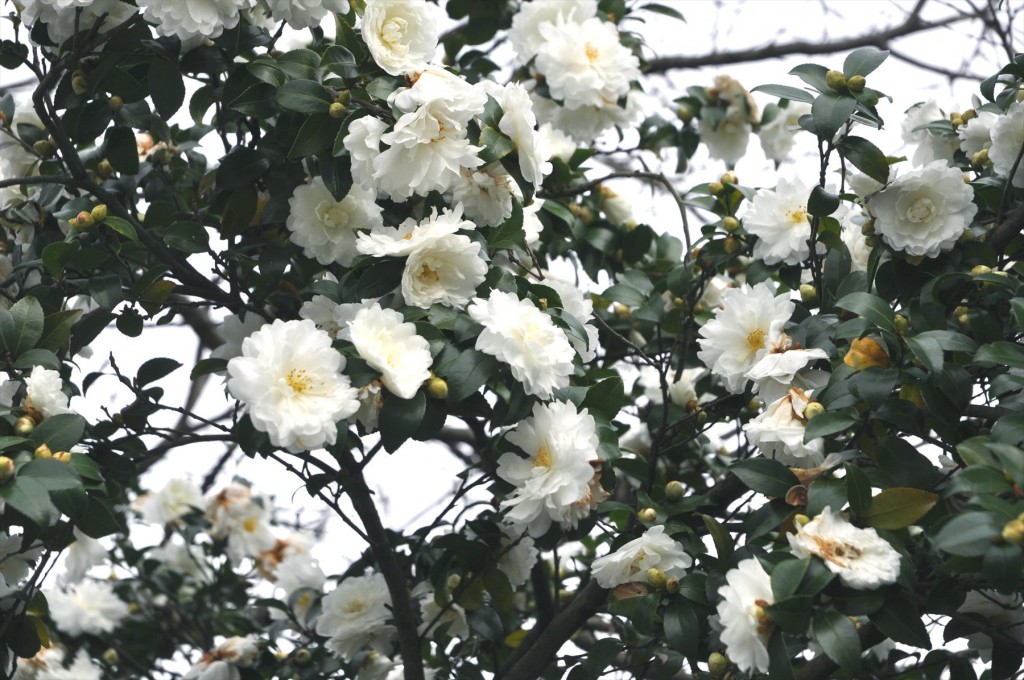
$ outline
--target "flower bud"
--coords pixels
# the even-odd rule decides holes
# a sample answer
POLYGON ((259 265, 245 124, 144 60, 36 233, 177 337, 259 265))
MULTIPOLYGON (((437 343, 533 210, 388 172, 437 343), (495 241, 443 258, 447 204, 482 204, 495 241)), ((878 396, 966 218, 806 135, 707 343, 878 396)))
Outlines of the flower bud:
POLYGON ((733 171, 728 171, 721 176, 719 181, 723 184, 732 184, 734 185, 738 184, 738 177, 733 171))
POLYGON ((123 100, 120 96, 114 95, 108 101, 108 106, 111 111, 116 112, 120 111, 124 104, 123 100))
POLYGON ((961 116, 957 114, 952 114, 950 120, 950 121, 954 129, 958 129, 964 125, 964 121, 961 116))
POLYGON ((710 183, 708 188, 710 193, 714 195, 720 195, 725 189, 724 185, 720 182, 716 181, 710 183))
POLYGON ((866 221, 861 227, 861 231, 862 235, 867 236, 871 236, 876 233, 875 226, 875 221, 873 218, 866 221))
POLYGON ((684 485, 678 481, 674 480, 667 483, 665 487, 665 495, 669 500, 676 501, 683 497, 685 490, 684 485))
POLYGON ((924 262, 924 256, 917 255, 919 256, 906 256, 906 262, 912 266, 918 266, 924 262))
POLYGON ((626 306, 619 303, 615 303, 613 307, 613 312, 618 319, 624 320, 628 320, 632 318, 632 314, 630 309, 626 306))
POLYGON ((106 179, 113 175, 114 171, 112 164, 108 160, 104 159, 97 164, 97 175, 102 179, 106 179))
POLYGON ((53 153, 55 146, 52 140, 48 139, 40 139, 33 143, 33 150, 40 156, 46 157, 53 153))
POLYGON ((818 297, 818 293, 816 287, 808 283, 799 285, 799 291, 802 301, 806 303, 811 303, 816 301, 818 297))
POLYGON ((983 265, 975 265, 971 270, 971 275, 976 277, 991 273, 993 271, 990 267, 983 265))
POLYGON ((694 112, 687 104, 680 104, 675 111, 677 116, 684 124, 688 124, 694 119, 694 112))
POLYGON ((6 456, 0 456, 0 484, 6 483, 15 476, 15 465, 13 460, 6 456))
POLYGON ((718 652, 714 652, 708 656, 708 663, 709 673, 715 678, 721 678, 729 668, 731 662, 729 660, 726 656, 718 652))
POLYGON ((1002 538, 1005 542, 1018 545, 1024 543, 1024 523, 1018 518, 1007 523, 1002 530, 1002 538))
POLYGON ((809 421, 816 416, 819 415, 825 411, 825 407, 820 402, 814 401, 810 401, 806 406, 804 410, 804 418, 809 421))
POLYGON ((102 659, 106 664, 111 665, 117 664, 120 660, 118 652, 114 648, 109 648, 103 652, 101 656, 102 659))
POLYGON ((732 233, 738 230, 740 226, 739 222, 736 218, 731 216, 728 216, 722 219, 722 225, 723 229, 727 232, 732 233))
POLYGON ((638 514, 639 518, 643 521, 648 523, 653 522, 657 519, 657 510, 648 507, 641 510, 638 514))
POLYGON ((87 77, 80 71, 75 75, 74 75, 71 82, 71 86, 74 93, 78 95, 83 95, 89 90, 89 82, 87 77))
POLYGON ((978 117, 977 111, 973 108, 968 108, 970 109, 965 110, 961 115, 962 120, 966 123, 973 119, 978 117))
POLYGON ((889 359, 883 347, 875 340, 869 337, 865 337, 853 340, 850 349, 844 357, 844 363, 858 371, 874 366, 886 368, 890 365, 889 359))
POLYGON ((866 80, 864 76, 856 75, 847 80, 846 85, 851 92, 862 92, 865 88, 866 84, 866 80))
POLYGON ((743 247, 741 242, 736 238, 732 236, 728 236, 725 240, 723 246, 726 253, 731 255, 739 252, 743 247))
POLYGON ((95 225, 95 220, 92 215, 90 211, 81 211, 76 217, 79 227, 86 229, 95 225))
POLYGON ((452 574, 447 577, 446 584, 449 591, 453 590, 458 587, 462 580, 460 574, 452 574))
POLYGON ((977 168, 981 168, 989 163, 989 149, 982 149, 971 156, 971 166, 977 168))
POLYGON ((101 223, 107 218, 108 214, 108 210, 106 204, 99 204, 93 208, 90 214, 93 220, 97 223, 101 223))
POLYGON ((825 76, 827 86, 834 90, 840 91, 845 90, 848 86, 846 79, 842 72, 834 70, 828 70, 825 76))
POLYGON ((23 437, 29 436, 35 428, 36 424, 35 420, 31 417, 27 416, 22 416, 17 419, 14 426, 14 430, 17 435, 23 437))
POLYGON ((41 459, 46 459, 53 458, 53 454, 49 447, 45 443, 40 445, 37 448, 34 453, 34 458, 41 459))
POLYGON ((344 104, 339 102, 335 102, 330 105, 329 109, 329 113, 330 117, 335 119, 339 119, 343 118, 347 110, 344 104))
POLYGON ((448 384, 444 379, 436 377, 429 378, 426 384, 427 393, 431 398, 441 400, 445 399, 448 394, 448 384))
POLYGON ((303 647, 295 650, 293 658, 294 664, 301 667, 307 666, 312 662, 313 658, 312 652, 307 648, 303 647))
POLYGON ((897 334, 905 334, 909 327, 909 322, 907 318, 901 314, 897 314, 894 318, 894 324, 897 334))
POLYGON ((804 514, 798 514, 793 517, 794 525, 798 527, 802 527, 807 524, 811 521, 810 517, 804 514))
POLYGON ((680 583, 678 578, 672 577, 673 578, 668 578, 665 584, 665 589, 668 593, 673 594, 677 593, 680 587, 680 583))
POLYGON ((662 588, 667 583, 667 577, 665 573, 661 568, 653 567, 648 569, 647 574, 648 582, 653 588, 658 589, 662 588))
POLYGON ((69 464, 72 458, 72 454, 67 451, 60 451, 53 454, 53 458, 58 461, 62 463, 69 464))

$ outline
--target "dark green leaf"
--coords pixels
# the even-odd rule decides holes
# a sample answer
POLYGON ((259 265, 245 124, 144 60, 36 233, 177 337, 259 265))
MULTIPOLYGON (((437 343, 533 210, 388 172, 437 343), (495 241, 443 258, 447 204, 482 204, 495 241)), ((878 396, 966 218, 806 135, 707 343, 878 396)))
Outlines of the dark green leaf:
POLYGON ((231 190, 251 183, 264 175, 271 166, 270 160, 257 151, 241 146, 237 146, 222 160, 216 172, 217 187, 222 190, 231 190))
POLYGON ((587 395, 581 406, 603 414, 610 420, 617 416, 625 401, 623 381, 618 377, 612 377, 601 381, 591 387, 587 391, 587 395))
POLYGON ((808 422, 805 430, 804 441, 808 442, 814 439, 840 433, 852 427, 858 422, 857 418, 848 413, 840 411, 827 411, 813 417, 808 422))
POLYGON ((992 544, 994 538, 1000 535, 1002 527, 995 517, 985 512, 970 511, 954 517, 942 526, 938 533, 933 537, 932 542, 936 548, 952 554, 968 557, 975 557, 984 555, 992 544))
POLYGON ((204 375, 225 371, 227 367, 227 360, 223 359, 207 358, 197 362, 190 374, 190 379, 194 380, 204 375))
POLYGON ((927 649, 931 646, 929 634, 921 618, 921 614, 909 599, 902 597, 887 597, 882 608, 870 615, 871 622, 875 624, 881 632, 894 641, 921 648, 927 649))
POLYGON ((846 295, 836 302, 837 307, 848 310, 865 318, 880 328, 895 333, 896 331, 894 320, 895 314, 890 305, 880 298, 869 293, 856 292, 846 295))
POLYGON ((50 526, 59 519, 60 512, 52 503, 46 488, 40 480, 30 477, 23 478, 19 476, 9 483, 0 485, 0 499, 4 500, 7 506, 16 510, 41 529, 50 526))
POLYGON ((1024 568, 1024 553, 1020 545, 1009 543, 1001 543, 990 546, 984 556, 983 562, 982 573, 992 587, 1002 592, 1011 593, 1019 584, 1024 568))
POLYGON ((799 484, 799 480, 787 467, 777 461, 764 458, 754 458, 747 460, 739 461, 730 466, 729 470, 743 481, 750 489, 771 497, 784 497, 790 488, 799 484))
POLYGON ((205 252, 209 246, 209 236, 205 229, 199 223, 187 221, 178 221, 167 227, 163 235, 168 246, 182 252, 190 254, 205 252))
POLYGON ((45 443, 53 452, 68 451, 81 440, 85 430, 86 422, 84 418, 77 414, 58 414, 45 419, 31 434, 31 438, 37 447, 45 443))
POLYGON ((973 363, 992 363, 1020 369, 1024 369, 1024 347, 1018 343, 1006 341, 998 341, 981 346, 973 358, 973 363))
POLYGON ((106 139, 106 157, 115 170, 124 174, 136 174, 139 170, 139 157, 138 148, 134 132, 130 127, 122 126, 115 126, 109 130, 106 139))
POLYGON ((182 75, 177 63, 163 58, 155 58, 150 61, 149 74, 149 82, 154 85, 148 90, 158 113, 166 120, 171 118, 180 108, 184 101, 185 87, 182 75))
POLYGON ((794 680, 795 677, 791 661, 791 654, 787 648, 782 630, 778 629, 772 632, 767 645, 769 656, 768 667, 769 675, 772 680, 794 680))
POLYGON ((708 515, 701 515, 705 525, 710 535, 714 541, 719 560, 726 564, 730 563, 734 549, 734 542, 732 537, 726 529, 714 518, 708 515))
POLYGON ((90 496, 88 509, 81 515, 76 524, 79 529, 87 536, 98 539, 111 534, 121 532, 126 532, 127 528, 122 518, 116 514, 112 508, 105 502, 90 496))
POLYGON ((158 357, 147 361, 139 367, 135 382, 136 386, 141 387, 160 379, 171 373, 182 365, 180 362, 167 358, 158 357))
POLYGON ((855 627, 848 617, 835 610, 828 610, 815 617, 812 623, 812 633, 814 638, 829 657, 842 668, 848 671, 856 671, 860 665, 860 640, 855 627))
POLYGON ((812 190, 808 200, 807 207, 808 213, 815 216, 824 217, 832 214, 839 208, 840 200, 838 196, 827 191, 819 185, 815 185, 812 190))
POLYGON ((750 91, 755 92, 763 92, 767 94, 786 99, 811 104, 814 100, 815 96, 805 90, 790 86, 773 84, 756 86, 750 91))
POLYGON ((801 64, 789 71, 789 75, 794 75, 821 92, 828 92, 830 89, 826 81, 827 68, 817 64, 801 64))
POLYGON ((637 10, 642 10, 654 12, 668 16, 679 20, 685 22, 685 19, 682 13, 676 8, 666 5, 658 3, 650 3, 638 7, 637 10))
POLYGON ((298 158, 315 154, 320 152, 331 146, 335 139, 341 126, 342 121, 327 114, 314 114, 309 117, 299 130, 294 143, 288 153, 288 158, 298 158))
POLYGON ((53 276, 58 279, 62 279, 63 269, 81 249, 81 245, 79 241, 61 241, 49 244, 43 248, 42 255, 42 260, 44 265, 53 276))
POLYGON ((939 501, 939 495, 911 487, 892 487, 884 490, 872 499, 870 506, 862 515, 863 519, 872 527, 882 529, 901 529, 913 524, 927 513, 939 501))
POLYGON ((837 132, 846 124, 856 107, 857 103, 855 99, 830 92, 825 92, 817 97, 812 104, 812 115, 817 133, 819 138, 831 141, 837 132))
POLYGON ((513 213, 506 221, 491 230, 488 245, 491 250, 511 249, 522 245, 525 240, 525 233, 523 227, 524 216, 521 202, 517 199, 513 199, 513 213))
POLYGON ((44 313, 40 304, 34 297, 24 297, 8 310, 0 308, 0 344, 8 357, 13 360, 29 349, 33 348, 42 336, 44 327, 44 313))
POLYGON ((871 485, 867 477, 860 467, 851 462, 844 464, 844 469, 846 473, 847 495, 851 508, 855 514, 859 515, 863 513, 869 508, 872 498, 871 485))
POLYGON ((772 590, 776 601, 781 601, 791 596, 796 592, 808 569, 811 558, 786 560, 777 564, 771 573, 772 590))
POLYGON ((37 343, 37 347, 55 352, 66 346, 69 340, 72 326, 82 315, 82 310, 70 309, 47 315, 44 320, 43 334, 37 343))
POLYGON ((284 84, 276 91, 275 98, 280 106, 287 110, 310 114, 317 113, 326 113, 334 99, 321 84, 311 80, 295 80, 284 84))
POLYGON ((132 241, 137 242, 139 239, 136 230, 132 224, 126 220, 116 217, 107 217, 103 223, 132 241))
POLYGON ((379 418, 379 428, 385 450, 392 454, 406 441, 414 436, 422 421, 426 410, 426 397, 423 390, 419 390, 411 399, 402 399, 386 392, 379 418))
POLYGON ((868 140, 857 136, 845 136, 837 145, 837 149, 843 157, 861 172, 884 185, 888 182, 889 174, 889 165, 884 153, 868 140))
POLYGON ((843 72, 844 76, 848 79, 854 76, 865 76, 869 74, 879 67, 889 55, 889 51, 868 46, 856 49, 849 54, 844 61, 843 72))
POLYGON ((698 617, 692 606, 683 599, 678 599, 670 604, 665 611, 663 622, 666 640, 671 647, 691 659, 695 659, 698 653, 700 640, 700 625, 698 617))
POLYGON ((436 373, 447 381, 449 390, 448 399, 450 403, 456 404, 473 394, 491 377, 496 373, 498 366, 497 360, 492 356, 473 349, 466 349, 459 353, 457 357, 451 362, 437 367, 436 373))
POLYGON ((18 478, 29 477, 37 479, 47 491, 75 488, 83 486, 81 480, 72 468, 67 464, 51 458, 49 459, 33 459, 18 469, 18 478))

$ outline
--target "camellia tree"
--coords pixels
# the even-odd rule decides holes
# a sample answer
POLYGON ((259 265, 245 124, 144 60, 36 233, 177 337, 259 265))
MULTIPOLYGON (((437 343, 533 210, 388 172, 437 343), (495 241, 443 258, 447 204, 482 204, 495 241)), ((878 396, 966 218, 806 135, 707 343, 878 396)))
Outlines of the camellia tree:
POLYGON ((22 679, 159 678, 557 679, 638 678, 1018 677, 1024 650, 1024 266, 1024 57, 1013 58, 950 117, 931 102, 897 115, 870 82, 889 52, 865 46, 754 88, 778 101, 763 108, 730 76, 691 88, 671 104, 678 116, 643 115, 644 69, 656 70, 636 31, 641 21, 678 21, 678 6, 606 0, 450 1, 443 8, 422 0, 22 0, 8 5, 13 38, 0 44, 0 67, 32 73, 25 95, 0 98, 0 220, 5 228, 0 343, 4 374, 0 446, 0 675, 22 679), (460 485, 430 522, 409 533, 386 528, 366 474, 383 456, 415 456, 416 440, 446 442, 464 466, 460 485), (797 139, 814 142, 817 170, 749 188, 732 172, 702 178, 687 170, 699 148, 733 168, 756 131, 768 157, 782 163, 797 139), (81 373, 112 333, 135 339, 172 323, 200 338, 201 358, 184 366, 152 342, 138 371, 123 373, 113 353, 102 369, 81 373), (360 557, 340 566, 315 560, 316 526, 285 518, 295 484, 362 540, 360 557), (667 197, 667 214, 654 226, 633 220, 626 194, 608 186, 622 177, 651 184, 667 197), (236 449, 282 478, 281 486, 217 481, 218 466, 236 449), (140 482, 140 475, 172 451, 189 447, 198 477, 140 482), (103 377, 129 396, 98 419, 72 409, 103 390, 103 377), (893 114, 913 149, 905 159, 869 140, 893 114), (629 140, 611 172, 595 141, 616 131, 629 140), (201 386, 227 390, 228 412, 201 409, 201 386), (674 162, 675 175, 639 165, 653 151, 674 162), (310 35, 302 48, 285 49, 285 26, 310 35), (157 530, 157 540, 139 541, 138 524, 157 530))

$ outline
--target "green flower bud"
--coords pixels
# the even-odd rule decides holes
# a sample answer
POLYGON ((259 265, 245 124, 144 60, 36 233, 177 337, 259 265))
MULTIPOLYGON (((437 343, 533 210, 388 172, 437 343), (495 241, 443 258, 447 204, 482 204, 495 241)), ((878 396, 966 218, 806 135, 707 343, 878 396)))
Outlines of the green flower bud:
POLYGON ((685 486, 680 482, 674 480, 667 483, 665 487, 665 495, 669 500, 676 501, 682 498, 685 491, 685 486))
POLYGON ((714 652, 708 658, 708 665, 710 674, 715 678, 721 678, 729 668, 730 662, 726 656, 720 653, 714 652))
POLYGON ((808 283, 799 285, 799 291, 802 301, 806 303, 811 303, 817 300, 818 294, 816 287, 808 283))
POLYGON ((429 379, 426 384, 427 393, 431 398, 441 400, 445 399, 448 394, 448 385, 445 380, 435 376, 429 379))
POLYGON ((723 218, 722 223, 723 229, 728 232, 732 233, 738 230, 740 226, 740 222, 736 218, 731 216, 726 216, 728 217, 723 218))
POLYGON ((862 92, 866 85, 866 80, 864 76, 856 75, 847 80, 846 85, 851 92, 862 92))
POLYGON ((820 402, 812 401, 806 405, 804 412, 804 417, 806 420, 810 420, 814 417, 824 412, 825 408, 820 402))
POLYGON ((15 465, 13 460, 6 456, 0 456, 0 484, 5 483, 12 479, 15 475, 15 465))
POLYGON ((841 91, 847 89, 848 85, 847 81, 842 72, 834 70, 828 70, 825 77, 827 86, 834 90, 841 91))
POLYGON ((72 77, 71 86, 75 94, 82 95, 88 91, 89 87, 89 82, 87 77, 80 71, 72 77))
POLYGON ((106 204, 100 204, 93 208, 90 214, 93 220, 97 223, 101 223, 107 218, 108 214, 108 210, 106 204))
POLYGON ((339 102, 335 102, 330 105, 329 110, 329 115, 333 118, 338 119, 343 118, 347 110, 344 104, 339 102))
POLYGON ((648 523, 653 522, 657 519, 657 510, 648 507, 641 510, 638 514, 639 518, 643 521, 648 523))
POLYGON ((35 420, 31 417, 27 416, 22 416, 15 421, 14 430, 18 436, 25 437, 29 436, 34 431, 36 424, 35 420))
POLYGON ((97 164, 97 175, 102 179, 106 179, 110 177, 115 173, 112 164, 108 160, 104 159, 97 164))
POLYGON ((33 149, 38 155, 46 157, 52 154, 55 148, 53 141, 48 139, 42 139, 34 142, 33 149))
POLYGON ((108 101, 108 106, 111 111, 116 112, 120 111, 124 104, 123 100, 120 96, 114 95, 108 101))
POLYGON ((648 579, 648 582, 653 588, 658 589, 662 588, 667 582, 667 577, 665 573, 661 568, 653 567, 648 569, 647 575, 648 579))

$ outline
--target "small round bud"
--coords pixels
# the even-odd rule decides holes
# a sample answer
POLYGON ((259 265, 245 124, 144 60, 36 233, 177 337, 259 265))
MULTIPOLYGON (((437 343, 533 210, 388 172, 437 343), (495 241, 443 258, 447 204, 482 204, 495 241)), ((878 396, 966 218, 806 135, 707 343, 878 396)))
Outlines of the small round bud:
POLYGON ((804 418, 809 420, 825 411, 825 407, 819 402, 815 401, 811 401, 806 405, 804 412, 804 418))
POLYGON ((698 424, 703 425, 708 421, 708 415, 705 409, 700 409, 696 411, 696 417, 698 424))
POLYGON ((90 213, 93 220, 97 223, 103 222, 107 218, 108 214, 108 210, 106 204, 101 204, 94 207, 90 213))
POLYGON ((735 185, 738 184, 738 177, 733 171, 728 171, 721 176, 719 181, 724 184, 731 184, 735 185))
POLYGON ((720 195, 725 189, 723 183, 716 181, 710 183, 708 188, 710 193, 714 195, 720 195))
POLYGON ((866 84, 866 80, 864 76, 856 75, 847 80, 846 85, 851 92, 862 92, 865 88, 866 84))
POLYGON ((76 218, 80 226, 86 228, 93 226, 95 224, 95 220, 91 212, 85 211, 81 211, 76 218))
POLYGON ((680 587, 680 583, 678 578, 672 577, 673 578, 668 578, 664 586, 666 591, 671 594, 674 594, 678 592, 680 587))
POLYGON ((951 123, 955 130, 956 129, 962 127, 964 123, 963 119, 958 115, 951 115, 951 123))
POLYGON ((894 318, 894 325, 896 330, 898 334, 905 334, 909 327, 909 322, 907 318, 901 314, 897 314, 894 318))
POLYGON ((683 497, 685 490, 684 485, 678 481, 674 480, 667 483, 665 487, 665 495, 669 500, 676 501, 683 497))
POLYGON ((135 614, 141 611, 141 608, 138 602, 130 602, 128 606, 130 614, 135 614))
POLYGON ((33 143, 33 149, 38 155, 46 157, 53 153, 55 146, 52 140, 46 139, 40 139, 33 143))
POLYGON ((1001 534, 1002 538, 1005 542, 1018 545, 1024 543, 1024 522, 1018 519, 1008 522, 1004 527, 1001 534))
POLYGON ((34 457, 38 459, 46 459, 53 458, 53 454, 49 447, 45 444, 41 444, 34 452, 34 457))
POLYGON ((116 113, 121 110, 124 104, 123 100, 120 96, 114 95, 108 101, 108 106, 110 110, 116 113))
POLYGON ((97 175, 102 179, 106 179, 110 177, 115 173, 112 164, 108 160, 104 159, 97 164, 97 175))
POLYGON ((677 296, 673 298, 673 303, 676 307, 680 307, 684 305, 686 301, 681 297, 677 296))
POLYGON ((647 574, 648 582, 653 588, 658 589, 662 588, 667 583, 667 577, 665 573, 661 568, 653 567, 648 569, 647 574))
POLYGON ((742 249, 742 244, 737 238, 730 236, 725 239, 723 247, 727 254, 735 254, 742 249))
POLYGON ((878 243, 878 237, 874 235, 869 235, 864 237, 864 242, 867 247, 874 248, 878 243))
POLYGON ((817 300, 818 294, 816 287, 808 283, 799 285, 799 291, 802 301, 806 303, 811 303, 817 300))
POLYGON ((0 456, 0 484, 5 483, 12 479, 15 475, 15 465, 13 460, 6 456, 0 456))
POLYGON ((445 399, 448 394, 448 384, 443 378, 433 377, 428 380, 426 386, 427 393, 431 398, 441 400, 445 399))
POLYGON ((657 510, 648 507, 643 509, 638 513, 638 517, 643 521, 648 523, 653 522, 657 519, 657 510))
POLYGON ((632 314, 630 309, 626 306, 619 303, 615 303, 613 307, 613 312, 618 319, 624 320, 628 320, 632 318, 632 314))
POLYGON ((722 226, 725 231, 732 233, 738 230, 740 226, 739 222, 736 218, 731 216, 728 216, 722 219, 722 226))
POLYGON ((715 678, 721 678, 729 668, 730 662, 726 656, 720 653, 714 652, 708 656, 708 663, 709 673, 715 678))
POLYGON ((794 526, 801 527, 807 524, 811 521, 810 517, 804 514, 798 514, 793 517, 794 526))
POLYGON ((757 397, 752 397, 747 403, 746 407, 749 411, 754 412, 759 411, 762 405, 762 401, 757 397))
POLYGON ((983 265, 975 265, 971 270, 971 275, 976 277, 991 273, 993 271, 990 267, 983 265))
POLYGON ((971 163, 972 167, 981 168, 987 165, 990 161, 988 149, 982 149, 971 156, 971 163))
POLYGON ((875 226, 875 220, 872 218, 865 222, 861 227, 861 231, 862 235, 867 236, 871 236, 876 233, 875 226))
POLYGON ((337 119, 343 118, 347 110, 344 104, 339 102, 335 102, 330 105, 329 109, 329 113, 330 117, 337 119))
POLYGON ((968 108, 970 109, 965 110, 961 115, 962 120, 966 123, 973 119, 978 117, 977 111, 973 108, 968 108))
POLYGON ((106 664, 111 665, 117 664, 120 660, 118 652, 114 648, 109 648, 103 652, 101 656, 102 659, 106 664))
POLYGON ((827 86, 834 90, 840 91, 845 90, 848 86, 847 81, 842 72, 834 70, 828 70, 825 76, 827 86))
POLYGON ((677 116, 684 124, 688 124, 694 119, 694 112, 687 104, 680 104, 675 111, 677 116))
POLYGON ((460 574, 452 574, 447 577, 446 584, 449 591, 453 590, 458 587, 462 580, 460 574))
POLYGON ((58 461, 62 463, 69 464, 72 458, 72 454, 67 451, 60 451, 53 454, 53 458, 58 461))
POLYGON ((82 95, 88 91, 89 87, 89 82, 87 77, 80 72, 72 78, 71 85, 72 89, 75 94, 82 95))
POLYGON ((23 437, 27 437, 34 431, 36 424, 35 420, 31 417, 27 416, 22 416, 17 419, 14 426, 14 430, 17 435, 23 437))
POLYGON ((293 658, 294 664, 301 667, 307 666, 313 661, 313 653, 307 648, 303 647, 295 650, 293 658))

